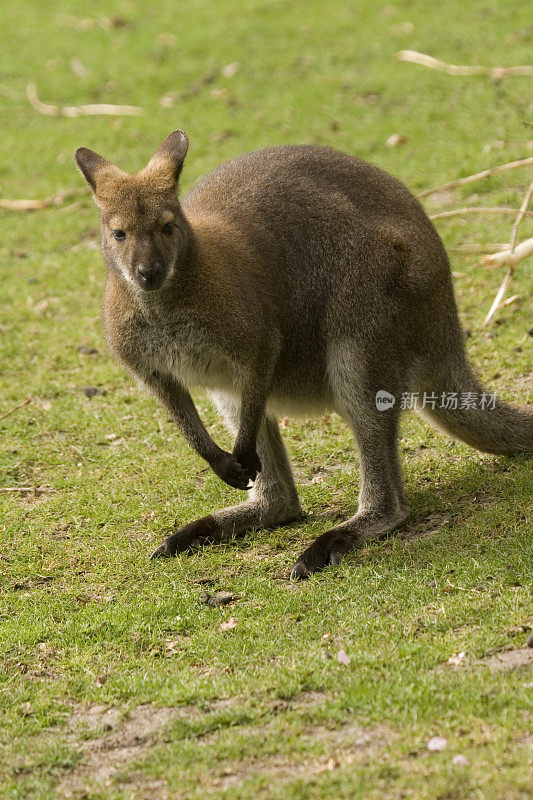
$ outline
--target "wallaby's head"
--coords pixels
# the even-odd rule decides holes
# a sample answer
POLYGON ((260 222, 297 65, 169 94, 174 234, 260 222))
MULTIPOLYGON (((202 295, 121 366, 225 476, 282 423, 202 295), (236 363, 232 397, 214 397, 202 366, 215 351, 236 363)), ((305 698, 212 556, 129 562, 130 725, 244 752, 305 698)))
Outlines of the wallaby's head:
POLYGON ((188 147, 188 139, 181 130, 176 130, 168 136, 145 167, 135 175, 126 173, 98 154, 86 148, 79 148, 75 154, 76 163, 93 191, 94 200, 100 211, 102 227, 102 251, 108 267, 115 270, 129 283, 145 291, 160 289, 174 274, 188 246, 188 226, 181 211, 177 195, 177 184, 188 147))

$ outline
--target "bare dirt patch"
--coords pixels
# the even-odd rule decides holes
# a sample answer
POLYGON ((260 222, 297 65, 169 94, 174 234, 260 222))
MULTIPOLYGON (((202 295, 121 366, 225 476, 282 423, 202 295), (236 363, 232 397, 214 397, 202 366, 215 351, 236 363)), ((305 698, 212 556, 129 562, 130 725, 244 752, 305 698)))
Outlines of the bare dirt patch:
MULTIPOLYGON (((218 761, 213 762, 213 768, 209 780, 202 783, 202 789, 208 797, 212 791, 223 792, 237 790, 248 780, 258 776, 266 779, 269 784, 299 780, 309 780, 322 774, 344 768, 350 765, 367 763, 375 758, 396 735, 386 725, 366 728, 350 723, 334 730, 322 725, 311 725, 305 728, 299 739, 299 747, 304 751, 297 754, 273 752, 261 758, 254 754, 254 738, 262 741, 273 733, 272 726, 267 723, 244 726, 240 730, 250 744, 250 754, 247 758, 228 760, 217 768, 218 761), (311 755, 318 748, 321 752, 311 755)), ((165 779, 149 779, 139 771, 131 773, 119 782, 121 787, 128 787, 132 800, 166 800, 177 795, 169 795, 165 779)), ((228 734, 235 735, 235 729, 212 732, 198 741, 199 747, 215 746, 228 734)))
MULTIPOLYGON (((163 731, 177 718, 196 718, 201 714, 196 706, 189 706, 174 708, 158 707, 147 704, 136 707, 125 713, 120 708, 101 706, 92 706, 76 710, 69 720, 70 738, 75 740, 75 745, 81 757, 80 763, 64 777, 57 787, 58 798, 80 798, 86 795, 89 782, 105 786, 118 771, 132 762, 142 758, 151 747, 157 743, 163 731), (84 735, 92 738, 79 738, 84 735)), ((150 797, 158 797, 157 793, 152 792, 150 797)))
POLYGON ((523 668, 529 665, 533 666, 533 648, 525 647, 526 648, 513 649, 499 652, 483 659, 478 664, 486 666, 492 671, 505 671, 523 668))
POLYGON ((449 513, 434 512, 429 514, 422 519, 418 520, 407 521, 401 528, 401 540, 407 543, 415 540, 427 538, 440 532, 446 527, 451 527, 454 521, 453 514, 449 513))
POLYGON ((123 787, 127 787, 129 800, 178 800, 179 796, 175 793, 169 794, 167 780, 164 778, 149 778, 145 775, 141 773, 132 773, 128 778, 120 784, 123 787))
MULTIPOLYGON (((312 690, 307 690, 289 699, 280 698, 266 699, 261 698, 261 707, 272 713, 281 713, 290 710, 315 710, 327 702, 328 696, 325 692, 312 690)), ((223 712, 236 707, 244 708, 249 703, 249 699, 244 694, 231 697, 218 699, 210 701, 207 705, 206 710, 209 713, 223 712)))
MULTIPOLYGON (((323 751, 320 755, 308 756, 292 756, 274 753, 260 760, 248 759, 227 763, 218 773, 213 775, 206 787, 223 791, 239 788, 245 781, 256 776, 263 776, 271 782, 290 780, 307 779, 354 764, 361 764, 375 758, 377 753, 383 749, 393 737, 392 731, 385 726, 378 726, 371 728, 364 728, 357 725, 346 725, 337 729, 330 729, 323 726, 315 725, 307 728, 299 738, 299 744, 306 751, 319 745, 323 751)), ((265 736, 267 726, 254 726, 246 729, 247 737, 265 736)), ((211 735, 208 740, 213 741, 215 737, 211 735)))
POLYGON ((472 659, 467 657, 457 663, 449 662, 438 666, 437 670, 441 672, 445 670, 458 670, 462 671, 467 670, 478 669, 481 667, 486 667, 492 672, 503 672, 526 668, 533 666, 533 648, 529 647, 523 647, 521 648, 511 649, 490 654, 480 659, 472 659))
MULTIPOLYGON (((67 723, 67 741, 73 743, 80 756, 80 762, 63 777, 56 790, 58 798, 85 798, 90 786, 105 786, 132 763, 143 759, 162 739, 162 735, 175 719, 198 720, 208 715, 246 706, 249 700, 243 696, 213 699, 202 709, 194 705, 171 708, 145 704, 129 710, 101 705, 75 707, 67 723)), ((131 786, 131 797, 137 800, 165 800, 169 796, 165 779, 148 778, 139 771, 125 777, 121 784, 131 786)), ((324 704, 328 698, 324 692, 307 691, 290 700, 274 700, 266 702, 266 708, 275 714, 298 709, 311 710, 324 704)), ((324 735, 327 742, 339 735, 342 742, 347 738, 344 727, 340 733, 319 727, 307 729, 305 736, 311 742, 324 735)), ((334 768, 334 748, 330 747, 332 754, 320 762, 325 770, 334 768)), ((275 767, 275 773, 284 774, 285 762, 281 756, 270 766, 275 767)), ((363 743, 361 729, 354 731, 357 752, 362 752, 363 743)), ((253 735, 268 728, 268 722, 245 728, 253 735)), ((222 731, 201 738, 204 745, 220 736, 222 731)), ((308 768, 303 761, 298 767, 298 774, 304 774, 308 768)), ((313 760, 309 767, 316 771, 319 761, 313 760)), ((219 779, 231 778, 234 774, 225 773, 219 779)), ((243 771, 239 767, 235 767, 235 775, 243 771)))

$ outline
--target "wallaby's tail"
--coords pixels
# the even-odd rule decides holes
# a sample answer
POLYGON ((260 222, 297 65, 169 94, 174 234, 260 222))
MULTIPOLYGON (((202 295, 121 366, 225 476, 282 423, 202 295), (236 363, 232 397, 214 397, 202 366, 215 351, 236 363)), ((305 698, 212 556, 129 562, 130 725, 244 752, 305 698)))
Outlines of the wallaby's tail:
POLYGON ((495 394, 484 388, 474 374, 465 357, 461 354, 446 364, 440 365, 433 376, 426 377, 417 403, 420 413, 450 436, 461 440, 481 451, 497 454, 533 453, 533 407, 513 405, 501 401, 495 394), (420 408, 422 404, 424 390, 426 395, 424 408, 420 408))

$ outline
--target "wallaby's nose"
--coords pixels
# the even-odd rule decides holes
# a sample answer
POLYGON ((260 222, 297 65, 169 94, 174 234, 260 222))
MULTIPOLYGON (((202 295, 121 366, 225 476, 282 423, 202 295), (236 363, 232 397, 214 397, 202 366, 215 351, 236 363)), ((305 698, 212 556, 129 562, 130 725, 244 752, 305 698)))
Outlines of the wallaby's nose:
POLYGON ((152 265, 141 264, 137 266, 136 271, 139 282, 144 288, 151 288, 158 283, 162 272, 161 266, 158 262, 152 265))
POLYGON ((151 270, 152 272, 151 268, 143 265, 139 265, 137 268, 137 272, 140 277, 144 279, 146 279, 150 276, 151 270))

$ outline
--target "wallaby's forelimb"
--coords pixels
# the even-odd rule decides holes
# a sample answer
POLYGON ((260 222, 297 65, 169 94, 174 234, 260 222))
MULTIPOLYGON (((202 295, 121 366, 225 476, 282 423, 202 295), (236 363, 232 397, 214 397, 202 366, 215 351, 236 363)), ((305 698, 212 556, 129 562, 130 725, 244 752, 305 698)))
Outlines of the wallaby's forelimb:
MULTIPOLYGON (((274 527, 294 521, 303 517, 289 462, 276 419, 265 416, 261 422, 257 438, 257 448, 262 467, 249 493, 249 498, 243 503, 216 511, 210 515, 194 521, 177 530, 152 554, 152 558, 172 556, 199 546, 216 542, 236 536, 254 528, 274 527)), ((237 429, 239 418, 238 407, 228 398, 219 394, 212 396, 233 433, 237 429)))
POLYGON ((257 387, 257 381, 250 380, 244 387, 242 394, 239 424, 233 451, 233 455, 242 466, 252 481, 256 478, 257 474, 261 469, 261 462, 256 449, 256 445, 259 428, 264 414, 266 401, 266 392, 262 387, 257 387))
POLYGON ((217 445, 210 436, 200 418, 195 405, 187 389, 175 379, 170 376, 155 372, 151 374, 145 382, 153 393, 167 409, 188 442, 202 458, 206 460, 217 475, 232 487, 239 489, 246 489, 255 475, 251 475, 249 470, 240 463, 234 455, 226 452, 217 445))

